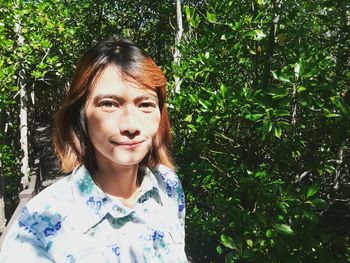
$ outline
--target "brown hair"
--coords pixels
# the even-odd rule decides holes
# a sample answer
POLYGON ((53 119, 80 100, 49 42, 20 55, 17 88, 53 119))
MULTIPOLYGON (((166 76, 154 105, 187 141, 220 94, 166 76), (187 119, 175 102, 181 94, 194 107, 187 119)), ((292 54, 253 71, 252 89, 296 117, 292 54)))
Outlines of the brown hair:
POLYGON ((62 107, 57 113, 54 118, 54 127, 53 140, 55 150, 61 162, 61 170, 67 173, 84 164, 91 174, 98 168, 93 147, 87 132, 85 113, 85 104, 90 95, 95 82, 107 66, 112 65, 117 67, 123 75, 136 81, 142 87, 156 91, 158 98, 161 116, 159 128, 150 151, 141 163, 141 164, 152 168, 160 163, 172 168, 173 166, 170 154, 171 136, 167 109, 165 104, 166 98, 166 78, 161 70, 146 52, 140 49, 130 41, 122 39, 116 39, 102 42, 91 48, 85 53, 79 61, 68 92, 66 96, 62 107))

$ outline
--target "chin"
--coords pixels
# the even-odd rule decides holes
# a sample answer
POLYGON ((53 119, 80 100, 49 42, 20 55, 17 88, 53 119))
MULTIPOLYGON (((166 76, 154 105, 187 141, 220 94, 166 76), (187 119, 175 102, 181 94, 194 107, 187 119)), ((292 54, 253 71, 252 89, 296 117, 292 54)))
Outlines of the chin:
POLYGON ((142 161, 144 158, 145 157, 141 158, 134 158, 122 159, 118 158, 113 160, 110 160, 119 165, 126 166, 130 166, 137 165, 142 162, 142 161))

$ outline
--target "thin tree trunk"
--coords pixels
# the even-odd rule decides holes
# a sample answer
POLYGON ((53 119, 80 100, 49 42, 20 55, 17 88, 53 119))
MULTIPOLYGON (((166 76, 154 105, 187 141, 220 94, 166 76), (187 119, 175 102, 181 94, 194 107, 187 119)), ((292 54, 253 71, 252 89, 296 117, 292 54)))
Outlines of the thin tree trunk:
POLYGON ((272 20, 270 24, 270 28, 267 45, 265 57, 264 69, 262 83, 262 88, 267 88, 269 84, 271 73, 271 60, 272 58, 275 45, 275 40, 277 25, 277 23, 279 19, 279 15, 276 15, 276 2, 277 1, 273 0, 271 4, 272 4, 272 11, 275 16, 273 20, 272 20))
MULTIPOLYGON (((28 108, 27 110, 28 103, 28 99, 25 84, 25 68, 23 64, 23 57, 20 50, 17 55, 19 60, 19 68, 18 83, 20 99, 20 140, 21 148, 23 155, 21 162, 21 172, 22 174, 21 183, 24 189, 27 187, 29 182, 29 173, 28 138, 28 108)), ((22 28, 20 18, 18 14, 16 14, 15 19, 16 19, 15 30, 17 38, 17 45, 19 51, 21 48, 24 44, 24 38, 21 32, 22 28)), ((17 2, 15 5, 15 9, 19 9, 17 2)))
MULTIPOLYGON (((4 176, 3 171, 2 156, 2 152, 0 149, 0 234, 2 234, 5 228, 6 222, 5 211, 4 192, 4 176)), ((0 133, 6 132, 5 131, 6 113, 5 111, 0 109, 0 133)), ((3 137, 0 137, 0 145, 3 145, 4 142, 3 137)))
POLYGON ((295 84, 293 84, 292 97, 291 107, 292 109, 291 124, 294 128, 296 126, 297 112, 297 85, 295 84))
POLYGON ((342 78, 343 74, 343 70, 346 65, 347 55, 345 51, 346 47, 345 46, 346 40, 349 34, 349 32, 348 32, 350 28, 348 24, 347 14, 348 6, 345 1, 339 0, 337 0, 337 7, 339 11, 340 15, 340 23, 338 33, 338 39, 339 44, 337 45, 336 66, 335 71, 334 84, 332 85, 337 85, 337 82, 342 78))
MULTIPOLYGON (((181 53, 179 47, 180 42, 182 37, 183 31, 182 15, 181 6, 181 0, 176 0, 176 6, 177 24, 178 30, 175 38, 175 42, 174 59, 174 64, 178 66, 180 65, 181 53)), ((174 76, 175 84, 175 92, 179 92, 181 88, 181 80, 179 76, 175 74, 174 76)))
MULTIPOLYGON (((253 86, 252 84, 253 89, 258 89, 259 87, 259 51, 258 49, 259 45, 260 44, 255 41, 254 42, 254 49, 255 53, 256 54, 252 55, 253 64, 252 67, 253 67, 252 71, 253 75, 253 86)), ((252 2, 252 13, 253 17, 256 17, 258 14, 258 12, 254 2, 252 2)))
POLYGON ((335 173, 334 184, 334 186, 333 186, 335 190, 338 190, 340 186, 341 176, 342 169, 344 161, 344 149, 345 151, 347 144, 348 146, 349 139, 345 139, 341 144, 338 151, 338 160, 336 160, 337 166, 335 173))

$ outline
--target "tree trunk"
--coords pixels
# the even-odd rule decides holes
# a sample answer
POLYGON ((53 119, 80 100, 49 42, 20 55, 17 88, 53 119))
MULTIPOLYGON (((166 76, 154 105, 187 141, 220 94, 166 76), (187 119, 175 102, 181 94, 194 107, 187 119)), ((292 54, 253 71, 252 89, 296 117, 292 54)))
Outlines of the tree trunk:
MULTIPOLYGON (((4 232, 6 225, 5 207, 5 205, 3 191, 2 194, 0 198, 0 235, 4 232)), ((0 161, 0 167, 1 165, 1 159, 0 161)), ((1 175, 0 175, 1 177, 3 176, 1 175)))
MULTIPOLYGON (((180 65, 181 53, 179 49, 179 45, 182 37, 183 31, 182 17, 181 4, 181 0, 176 0, 176 6, 177 24, 178 30, 175 38, 175 42, 174 59, 174 64, 178 66, 180 65)), ((181 87, 181 80, 179 76, 175 74, 174 76, 175 84, 175 92, 179 92, 181 87)))
POLYGON ((273 0, 271 4, 272 4, 272 10, 274 18, 270 23, 270 27, 267 44, 266 48, 265 59, 263 76, 262 83, 262 88, 264 89, 268 88, 271 74, 271 61, 272 59, 275 46, 275 39, 277 27, 277 24, 279 19, 279 15, 277 15, 276 8, 276 2, 277 1, 273 0))
MULTIPOLYGON (((21 148, 23 155, 21 162, 21 172, 22 174, 21 183, 24 189, 29 185, 29 163, 28 158, 29 160, 28 153, 28 115, 27 109, 28 101, 27 94, 25 84, 25 68, 23 64, 23 54, 21 54, 21 48, 24 44, 24 38, 21 32, 22 27, 21 24, 20 17, 17 13, 15 16, 16 21, 15 26, 15 30, 17 38, 17 45, 19 52, 17 54, 19 62, 19 66, 18 83, 20 98, 20 140, 21 148)), ((17 2, 15 5, 15 9, 19 9, 17 2)))
MULTIPOLYGON (((4 178, 2 160, 2 151, 0 148, 0 234, 2 234, 5 228, 6 222, 5 212, 4 193, 4 178)), ((0 133, 5 132, 6 113, 5 110, 1 109, 0 110, 0 133)), ((3 137, 0 137, 0 145, 3 145, 4 142, 3 137)))

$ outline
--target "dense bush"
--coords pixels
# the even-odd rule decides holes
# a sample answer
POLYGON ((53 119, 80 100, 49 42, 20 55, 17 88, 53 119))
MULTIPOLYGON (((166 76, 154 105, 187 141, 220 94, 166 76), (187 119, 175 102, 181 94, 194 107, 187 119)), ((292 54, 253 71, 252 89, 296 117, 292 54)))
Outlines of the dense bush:
POLYGON ((349 184, 350 144, 349 63, 349 33, 342 30, 348 17, 345 9, 348 5, 341 2, 318 2, 258 1, 254 3, 243 1, 212 1, 209 5, 185 6, 188 26, 183 44, 181 66, 172 68, 182 79, 181 92, 172 94, 171 102, 175 139, 174 151, 187 193, 188 208, 187 229, 187 245, 190 255, 198 262, 273 262, 350 262, 349 230, 346 222, 350 220, 349 184))

